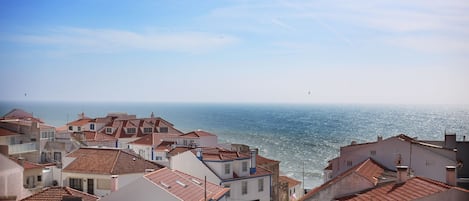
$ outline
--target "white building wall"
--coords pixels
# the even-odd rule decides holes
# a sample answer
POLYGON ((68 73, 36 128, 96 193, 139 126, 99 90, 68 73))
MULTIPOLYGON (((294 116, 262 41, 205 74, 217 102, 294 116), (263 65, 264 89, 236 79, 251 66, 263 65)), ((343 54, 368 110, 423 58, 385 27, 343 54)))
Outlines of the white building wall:
POLYGON ((289 189, 290 192, 292 192, 292 195, 290 196, 293 196, 293 193, 295 195, 296 199, 300 199, 304 194, 304 192, 301 187, 301 183, 300 185, 297 185, 289 189))
POLYGON ((204 147, 216 147, 218 144, 218 137, 216 136, 203 136, 199 138, 199 146, 204 147))
POLYGON ((245 177, 250 175, 250 159, 244 159, 242 160, 237 160, 233 161, 233 170, 237 175, 241 177, 245 177), (242 163, 245 162, 247 163, 247 170, 243 172, 242 169, 242 163))
POLYGON ((335 183, 325 188, 321 191, 317 193, 312 197, 311 197, 305 200, 309 201, 314 201, 331 200, 336 197, 339 197, 345 195, 363 190, 374 187, 374 185, 362 177, 356 174, 352 174, 348 176, 341 179, 335 183))
POLYGON ((205 161, 205 162, 210 169, 212 169, 215 173, 217 175, 222 179, 228 179, 233 178, 233 167, 234 169, 233 163, 232 161, 218 162, 209 162, 205 161), (227 174, 225 174, 225 164, 229 164, 230 166, 230 172, 227 174))
POLYGON ((152 156, 151 158, 152 152, 152 147, 149 145, 143 145, 133 144, 129 144, 129 148, 132 150, 136 153, 143 157, 144 159, 148 160, 153 161, 152 156))
POLYGON ((340 157, 336 160, 332 160, 333 166, 333 170, 332 177, 335 177, 370 157, 372 158, 380 164, 391 170, 394 170, 400 157, 400 165, 408 166, 414 171, 414 175, 426 177, 440 181, 446 182, 446 174, 445 166, 454 165, 456 164, 456 153, 450 150, 436 148, 432 148, 421 145, 410 143, 394 137, 374 143, 343 147, 341 149, 340 157), (352 161, 351 166, 349 161, 352 161))
POLYGON ((174 156, 173 155, 170 159, 170 168, 173 169, 177 170, 196 177, 201 178, 207 177, 207 181, 211 182, 215 184, 220 184, 221 181, 220 178, 207 168, 204 163, 197 158, 192 152, 188 151, 184 152, 174 156))
POLYGON ((255 200, 266 201, 270 201, 270 194, 271 188, 270 190, 271 185, 270 176, 265 176, 261 177, 257 177, 231 181, 227 182, 222 182, 222 186, 230 185, 230 196, 226 199, 232 201, 243 200, 255 200), (243 181, 247 181, 247 194, 243 195, 242 192, 242 183, 243 181), (264 184, 263 188, 264 187, 263 191, 259 191, 258 185, 258 181, 259 179, 263 179, 264 184))

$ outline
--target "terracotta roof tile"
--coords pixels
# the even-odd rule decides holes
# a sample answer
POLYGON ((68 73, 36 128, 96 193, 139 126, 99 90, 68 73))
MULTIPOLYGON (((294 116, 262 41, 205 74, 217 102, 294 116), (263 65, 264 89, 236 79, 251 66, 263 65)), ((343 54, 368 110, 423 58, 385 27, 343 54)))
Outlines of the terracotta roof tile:
POLYGON ((257 153, 256 159, 257 165, 261 165, 270 164, 280 163, 280 161, 273 160, 268 158, 266 158, 258 154, 257 153))
POLYGON ((74 172, 94 174, 117 174, 115 175, 123 174, 143 172, 147 169, 157 169, 161 168, 161 166, 146 160, 135 154, 124 151, 120 149, 98 148, 81 148, 67 155, 67 157, 73 157, 77 158, 62 170, 65 172, 74 172))
POLYGON ((139 139, 132 142, 129 143, 132 144, 147 145, 152 146, 153 144, 153 136, 150 134, 149 134, 142 137, 139 139))
MULTIPOLYGON (((202 148, 203 160, 212 160, 219 161, 230 160, 234 160, 246 158, 250 158, 251 157, 247 154, 241 153, 234 151, 228 150, 218 147, 204 147, 202 148)), ((196 154, 196 149, 192 149, 192 153, 196 154)))
MULTIPOLYGON (((200 201, 204 200, 205 195, 204 180, 199 178, 194 177, 176 170, 171 170, 167 168, 162 168, 162 169, 155 171, 145 175, 144 177, 154 184, 156 186, 167 191, 176 197, 182 200, 193 201, 200 201)), ((228 188, 224 188, 211 182, 207 182, 206 190, 207 194, 207 198, 211 200, 217 200, 224 196, 229 190, 228 188)))
POLYGON ((18 158, 16 158, 10 157, 10 159, 20 165, 25 169, 42 169, 43 167, 42 165, 28 161, 23 159, 22 163, 18 158))
POLYGON ((167 141, 163 141, 158 145, 156 146, 155 150, 162 151, 166 151, 167 149, 167 151, 171 150, 171 147, 174 143, 175 145, 175 142, 167 141))
POLYGON ((316 188, 313 189, 306 194, 301 200, 304 200, 311 197, 317 193, 323 190, 336 183, 343 178, 353 173, 357 174, 361 176, 367 180, 375 185, 378 183, 378 177, 384 173, 386 171, 390 171, 376 162, 372 159, 370 158, 344 172, 316 188))
POLYGON ((0 136, 6 136, 15 135, 19 135, 19 133, 17 133, 8 129, 2 128, 0 128, 0 136))
POLYGON ((193 137, 197 138, 205 136, 215 136, 217 135, 204 131, 194 131, 187 133, 180 136, 187 137, 193 137))
POLYGON ((99 197, 79 191, 68 187, 48 187, 37 193, 23 199, 21 200, 24 201, 62 201, 64 196, 80 197, 84 201, 96 201, 100 199, 99 197))
POLYGON ((88 118, 83 118, 85 119, 80 119, 67 123, 68 126, 82 126, 92 121, 92 119, 88 118))
POLYGON ((279 180, 280 182, 284 182, 288 183, 288 187, 291 188, 296 186, 300 184, 301 184, 301 182, 292 178, 291 178, 287 176, 279 176, 279 180))
POLYGON ((392 183, 353 195, 340 198, 337 200, 370 200, 371 197, 374 200, 413 200, 426 197, 435 194, 443 192, 453 188, 465 192, 469 197, 469 191, 455 187, 450 186, 440 182, 426 178, 420 177, 413 177, 402 183, 392 183))

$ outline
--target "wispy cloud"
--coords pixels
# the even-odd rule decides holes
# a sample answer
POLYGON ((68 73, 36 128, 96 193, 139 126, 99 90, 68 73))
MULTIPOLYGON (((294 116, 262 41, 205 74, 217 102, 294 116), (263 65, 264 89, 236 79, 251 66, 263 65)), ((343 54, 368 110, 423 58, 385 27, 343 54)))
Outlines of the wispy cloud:
POLYGON ((41 34, 22 34, 12 35, 5 37, 7 40, 15 42, 40 45, 48 46, 53 48, 57 48, 80 51, 81 52, 100 52, 105 53, 138 50, 183 52, 198 53, 215 50, 221 48, 234 44, 240 40, 238 38, 230 35, 201 32, 173 32, 151 33, 142 33, 130 31, 113 29, 93 29, 68 27, 66 28, 59 28, 45 31, 41 34))

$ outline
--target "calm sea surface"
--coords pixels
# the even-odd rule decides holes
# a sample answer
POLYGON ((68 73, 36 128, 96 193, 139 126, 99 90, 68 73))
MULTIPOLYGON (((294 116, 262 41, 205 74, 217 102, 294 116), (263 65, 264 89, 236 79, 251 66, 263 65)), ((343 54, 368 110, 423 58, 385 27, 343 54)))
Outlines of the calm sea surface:
POLYGON ((44 120, 49 125, 60 126, 77 118, 77 114, 84 112, 86 116, 92 117, 103 116, 110 112, 126 112, 130 114, 135 114, 139 117, 149 117, 151 112, 173 123, 176 127, 184 132, 200 129, 217 134, 221 142, 245 144, 260 148, 260 154, 273 159, 281 161, 281 173, 293 177, 301 181, 303 177, 303 163, 304 167, 305 188, 310 188, 322 184, 322 169, 326 166, 327 161, 337 156, 340 147, 348 144, 352 141, 363 142, 376 140, 377 135, 381 135, 385 138, 402 133, 422 139, 442 140, 444 131, 455 132, 459 135, 458 139, 462 139, 462 135, 469 136, 469 106, 446 106, 442 105, 424 106, 396 105, 320 105, 256 104, 199 104, 179 103, 175 104, 165 103, 88 103, 0 102, 0 116, 15 108, 21 108, 44 120))

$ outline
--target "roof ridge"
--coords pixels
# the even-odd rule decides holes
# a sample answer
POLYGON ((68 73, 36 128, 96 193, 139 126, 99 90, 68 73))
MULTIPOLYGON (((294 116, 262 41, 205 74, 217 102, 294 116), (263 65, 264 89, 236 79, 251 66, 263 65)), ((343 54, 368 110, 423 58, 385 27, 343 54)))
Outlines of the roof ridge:
POLYGON ((117 154, 111 167, 111 169, 110 173, 113 174, 115 166, 117 162, 121 152, 121 150, 118 150, 117 154))
POLYGON ((438 181, 428 178, 419 176, 416 176, 409 179, 418 179, 423 180, 430 183, 443 187, 449 189, 450 189, 454 186, 451 186, 442 182, 438 181))

